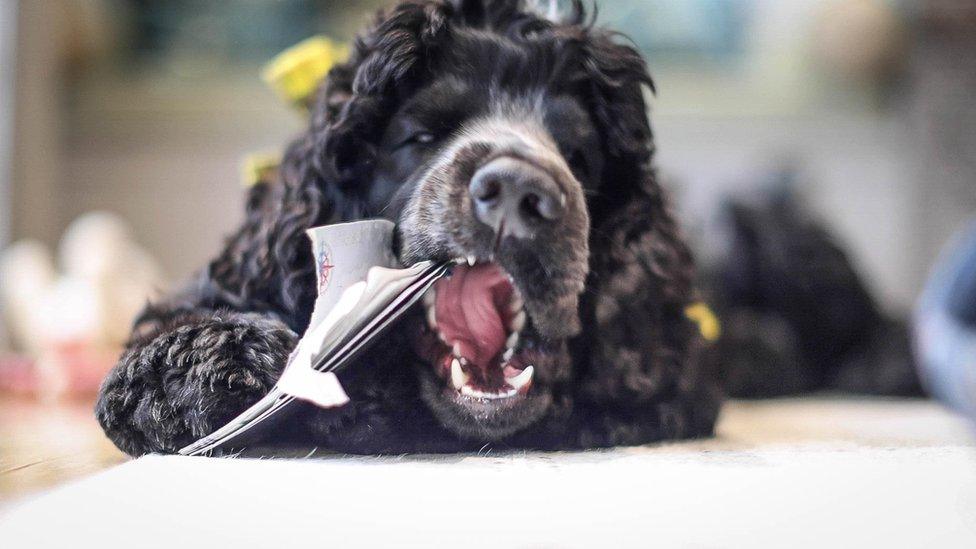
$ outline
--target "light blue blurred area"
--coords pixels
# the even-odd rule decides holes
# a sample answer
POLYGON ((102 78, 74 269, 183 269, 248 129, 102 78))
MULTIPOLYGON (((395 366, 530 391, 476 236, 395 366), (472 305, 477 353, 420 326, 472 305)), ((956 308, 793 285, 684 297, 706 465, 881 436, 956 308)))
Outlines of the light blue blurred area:
POLYGON ((725 62, 742 54, 744 50, 749 19, 754 6, 752 0, 643 0, 639 2, 617 0, 600 3, 601 20, 627 34, 651 59, 664 58, 699 58, 725 62))
POLYGON ((943 253, 926 286, 915 315, 916 346, 923 378, 932 394, 953 408, 967 415, 971 420, 976 421, 976 218, 959 232, 943 253))

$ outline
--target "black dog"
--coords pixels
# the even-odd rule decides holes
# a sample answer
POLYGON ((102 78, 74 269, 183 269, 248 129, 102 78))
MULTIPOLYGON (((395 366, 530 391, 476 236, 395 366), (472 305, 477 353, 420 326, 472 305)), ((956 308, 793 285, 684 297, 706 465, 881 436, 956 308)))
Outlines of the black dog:
POLYGON ((922 389, 912 357, 909 333, 905 323, 888 317, 876 302, 837 237, 808 213, 797 196, 784 187, 752 197, 741 197, 726 203, 723 234, 709 235, 726 241, 726 253, 713 265, 707 267, 708 300, 721 313, 724 334, 715 351, 721 358, 721 377, 726 394, 738 398, 773 397, 821 390, 880 395, 921 396, 922 389))
POLYGON ((367 453, 477 450, 483 446, 554 449, 628 445, 711 434, 719 406, 718 392, 702 361, 703 347, 697 327, 683 312, 694 301, 692 257, 678 231, 652 167, 654 147, 643 93, 653 86, 642 57, 611 32, 592 26, 578 1, 565 21, 550 21, 514 0, 415 0, 396 4, 356 41, 350 61, 331 70, 318 98, 308 130, 289 146, 278 179, 253 190, 245 224, 195 283, 167 301, 150 307, 139 317, 127 350, 102 387, 96 415, 109 437, 127 453, 170 452, 214 429, 264 394, 275 382, 299 334, 307 327, 317 279, 305 230, 317 225, 382 216, 397 222, 398 255, 406 265, 418 260, 469 258, 427 300, 372 352, 340 376, 352 403, 335 411, 309 410, 278 438, 294 437, 340 451, 367 453))

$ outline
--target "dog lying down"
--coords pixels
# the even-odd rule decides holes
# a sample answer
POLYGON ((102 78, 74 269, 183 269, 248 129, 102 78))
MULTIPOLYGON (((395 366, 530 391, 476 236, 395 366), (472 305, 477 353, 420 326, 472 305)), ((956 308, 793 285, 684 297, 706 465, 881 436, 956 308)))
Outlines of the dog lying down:
POLYGON ((319 91, 307 130, 289 145, 277 177, 252 189, 243 226, 192 284, 140 314, 124 355, 104 383, 95 412, 107 435, 126 453, 172 452, 216 429, 263 396, 275 384, 298 337, 308 326, 319 275, 304 232, 312 226, 383 217, 396 223, 394 251, 401 264, 466 258, 426 304, 418 304, 339 377, 351 402, 331 410, 308 406, 269 435, 277 444, 299 443, 353 453, 451 452, 493 448, 565 449, 627 445, 711 435, 720 400, 697 326, 684 312, 695 300, 692 257, 672 217, 652 164, 654 146, 643 93, 653 85, 642 57, 614 33, 588 23, 580 2, 561 18, 546 18, 515 0, 415 0, 395 4, 356 40, 349 61, 332 69, 319 91))

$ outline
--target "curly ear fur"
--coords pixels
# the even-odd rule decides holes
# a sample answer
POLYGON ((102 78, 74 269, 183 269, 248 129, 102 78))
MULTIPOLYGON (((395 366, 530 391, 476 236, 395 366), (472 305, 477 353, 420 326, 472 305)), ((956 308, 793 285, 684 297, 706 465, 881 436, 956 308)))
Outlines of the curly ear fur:
POLYGON ((259 184, 251 191, 245 224, 229 241, 223 253, 209 265, 209 274, 225 298, 264 310, 285 311, 291 329, 302 331, 310 315, 315 296, 314 265, 304 232, 310 227, 371 216, 362 197, 371 170, 372 160, 371 150, 402 90, 397 87, 417 65, 426 44, 433 44, 445 27, 450 6, 431 2, 406 2, 379 14, 373 27, 356 40, 350 60, 333 68, 322 87, 308 127, 287 149, 276 181, 259 184))
POLYGON ((606 423, 607 416, 645 414, 649 422, 619 423, 619 429, 585 431, 580 436, 591 436, 589 443, 620 444, 635 437, 669 438, 710 435, 720 402, 719 390, 708 370, 703 343, 695 325, 685 317, 684 309, 694 301, 694 259, 679 231, 652 165, 654 146, 643 89, 655 89, 642 56, 630 46, 616 43, 617 34, 594 29, 586 43, 588 81, 591 86, 592 110, 604 134, 610 157, 604 178, 605 186, 590 202, 591 214, 594 224, 591 239, 591 275, 582 310, 587 325, 585 363, 577 366, 581 405, 606 423))

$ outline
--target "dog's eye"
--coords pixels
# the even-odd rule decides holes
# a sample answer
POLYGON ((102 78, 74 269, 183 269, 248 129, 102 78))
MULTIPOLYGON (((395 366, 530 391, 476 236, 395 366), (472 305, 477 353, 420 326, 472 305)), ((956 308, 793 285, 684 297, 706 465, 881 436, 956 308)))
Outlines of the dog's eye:
POLYGON ((580 173, 588 173, 589 164, 584 153, 579 150, 575 150, 569 157, 568 161, 570 168, 580 173))
POLYGON ((424 145, 433 143, 436 139, 436 137, 433 133, 429 132, 419 132, 410 136, 403 144, 417 144, 424 145))

